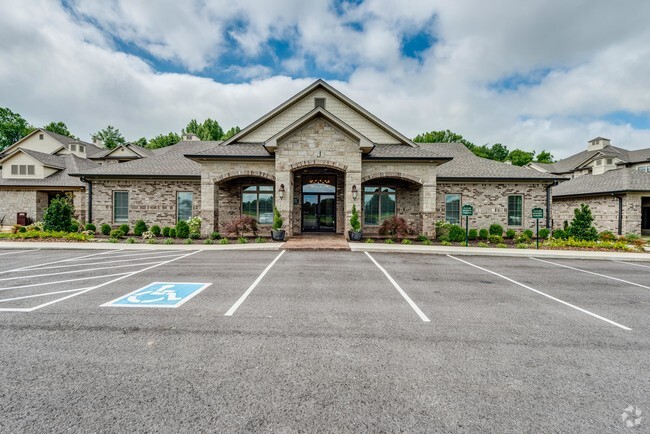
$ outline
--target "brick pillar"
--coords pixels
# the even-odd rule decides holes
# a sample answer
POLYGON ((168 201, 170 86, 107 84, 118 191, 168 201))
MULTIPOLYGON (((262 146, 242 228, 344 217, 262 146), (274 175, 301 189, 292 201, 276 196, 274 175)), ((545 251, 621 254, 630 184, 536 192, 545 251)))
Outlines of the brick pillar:
POLYGON ((286 232, 286 236, 288 237, 293 235, 293 212, 292 214, 293 192, 292 175, 291 171, 283 171, 279 172, 276 172, 275 191, 275 206, 278 210, 283 220, 283 228, 286 232), (281 185, 284 185, 284 195, 283 199, 280 199, 280 189, 281 185))
POLYGON ((421 224, 423 234, 429 237, 435 237, 435 217, 436 195, 436 184, 424 183, 420 189, 420 200, 419 209, 422 221, 421 224))
POLYGON ((361 222, 363 222, 362 209, 361 202, 362 198, 361 171, 347 171, 345 174, 345 181, 344 192, 338 193, 344 195, 345 218, 344 225, 344 234, 347 240, 349 238, 347 232, 351 230, 350 221, 353 203, 356 206, 361 222), (353 200, 352 193, 352 187, 356 185, 357 189, 357 196, 356 200, 353 200))
POLYGON ((210 179, 202 179, 201 188, 201 214, 202 222, 201 231, 203 236, 209 236, 212 232, 217 231, 218 223, 217 213, 218 205, 218 193, 219 187, 210 179))

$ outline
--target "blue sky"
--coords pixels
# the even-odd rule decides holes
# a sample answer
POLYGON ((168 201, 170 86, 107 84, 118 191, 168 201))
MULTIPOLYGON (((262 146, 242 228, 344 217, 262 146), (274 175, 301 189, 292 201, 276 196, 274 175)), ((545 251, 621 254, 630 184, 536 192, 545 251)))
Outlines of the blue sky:
POLYGON ((242 0, 235 3, 222 0, 155 1, 95 0, 7 0, 0 21, 0 105, 13 109, 36 125, 62 120, 82 139, 112 123, 131 140, 179 130, 191 119, 215 118, 226 128, 251 122, 318 78, 324 79, 410 138, 425 131, 451 129, 477 144, 494 143, 536 151, 547 149, 559 158, 583 149, 593 136, 609 137, 615 145, 631 148, 650 147, 650 26, 650 2, 616 4, 603 0, 581 0, 560 3, 532 0, 524 5, 514 0, 413 1, 383 0, 350 1, 242 0), (594 22, 607 22, 607 32, 594 22))

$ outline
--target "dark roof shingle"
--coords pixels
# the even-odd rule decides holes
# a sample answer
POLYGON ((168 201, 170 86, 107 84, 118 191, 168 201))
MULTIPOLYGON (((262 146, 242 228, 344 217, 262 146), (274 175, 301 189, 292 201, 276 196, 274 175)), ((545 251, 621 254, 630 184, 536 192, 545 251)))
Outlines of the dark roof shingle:
POLYGON ((621 168, 613 170, 598 175, 588 174, 576 177, 568 181, 560 183, 552 189, 553 197, 606 194, 629 191, 650 191, 650 173, 630 168, 621 168))

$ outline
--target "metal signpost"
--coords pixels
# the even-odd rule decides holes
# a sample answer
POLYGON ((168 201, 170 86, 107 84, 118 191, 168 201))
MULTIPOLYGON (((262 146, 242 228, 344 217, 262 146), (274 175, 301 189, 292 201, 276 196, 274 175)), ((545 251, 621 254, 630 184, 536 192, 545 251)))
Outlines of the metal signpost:
POLYGON ((543 208, 542 208, 537 207, 532 209, 532 218, 536 219, 536 228, 537 232, 536 237, 536 248, 539 249, 539 220, 543 218, 544 216, 544 212, 543 208))
POLYGON ((468 245, 468 234, 469 230, 468 223, 468 217, 473 215, 473 206, 469 204, 462 206, 462 216, 465 216, 466 220, 466 248, 468 245))

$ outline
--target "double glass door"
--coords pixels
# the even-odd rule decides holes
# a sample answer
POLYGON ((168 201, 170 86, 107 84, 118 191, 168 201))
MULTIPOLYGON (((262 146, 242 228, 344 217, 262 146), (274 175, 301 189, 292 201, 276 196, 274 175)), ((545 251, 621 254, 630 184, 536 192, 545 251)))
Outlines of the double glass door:
POLYGON ((302 200, 302 230, 306 232, 334 232, 336 228, 335 215, 336 201, 335 194, 325 193, 304 193, 302 200))

